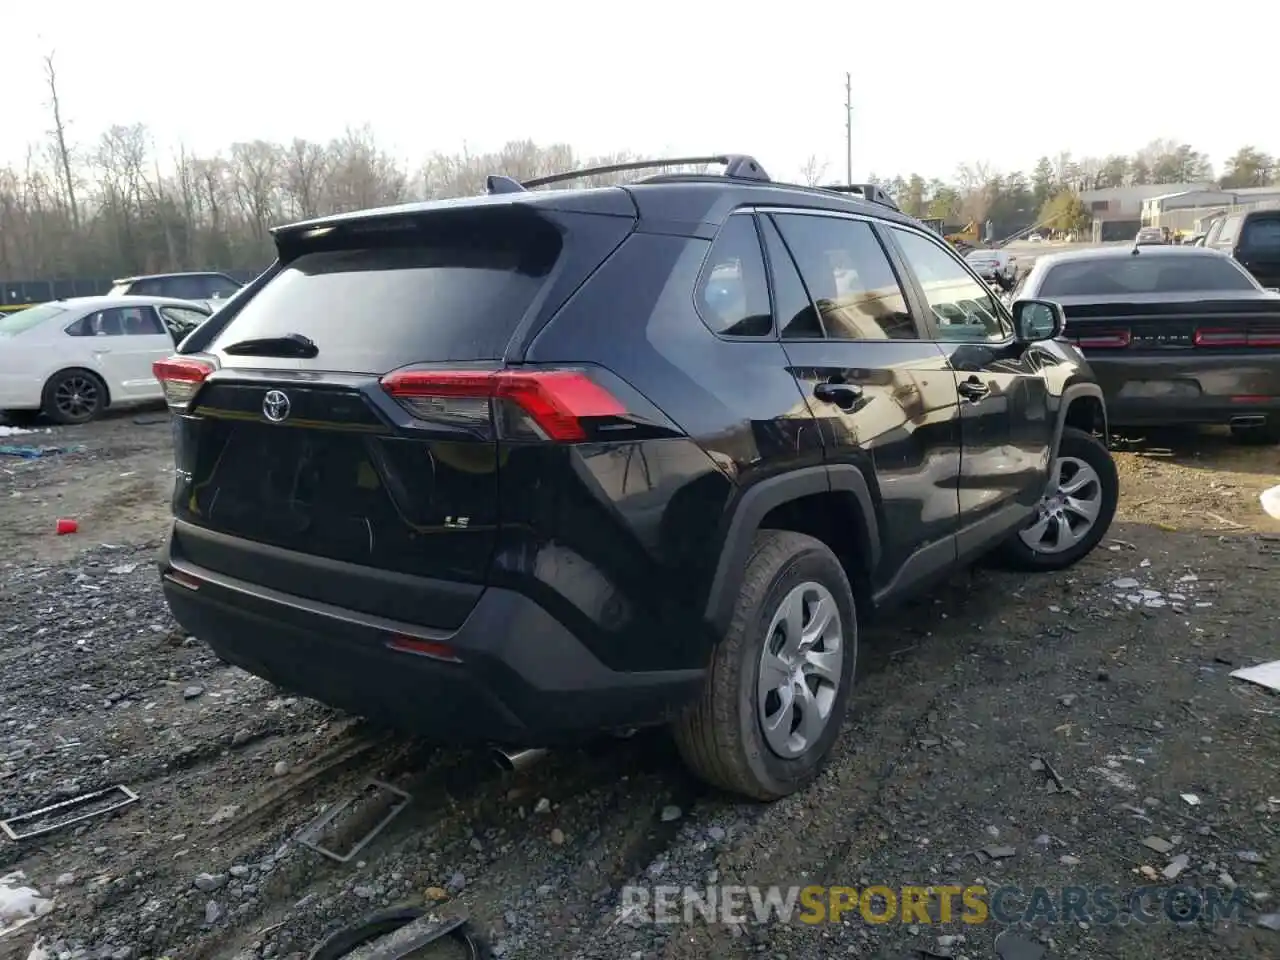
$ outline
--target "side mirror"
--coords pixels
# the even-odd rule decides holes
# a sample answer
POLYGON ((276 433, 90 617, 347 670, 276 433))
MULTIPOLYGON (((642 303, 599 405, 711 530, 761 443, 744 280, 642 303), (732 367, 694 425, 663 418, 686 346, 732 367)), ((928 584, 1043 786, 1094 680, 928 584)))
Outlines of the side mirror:
POLYGON ((1063 333, 1065 328, 1065 316, 1061 305, 1053 301, 1032 299, 1014 301, 1011 310, 1014 320, 1017 340, 1027 343, 1059 338, 1063 333))

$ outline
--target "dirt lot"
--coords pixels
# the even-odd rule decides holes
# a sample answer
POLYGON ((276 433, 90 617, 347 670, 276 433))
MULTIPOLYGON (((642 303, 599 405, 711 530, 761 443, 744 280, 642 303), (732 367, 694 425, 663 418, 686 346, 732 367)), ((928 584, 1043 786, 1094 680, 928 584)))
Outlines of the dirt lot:
MULTIPOLYGON (((866 923, 854 911, 843 924, 637 924, 619 916, 619 891, 625 884, 956 885, 1137 888, 1186 862, 1177 883, 1241 889, 1249 906, 1235 921, 1107 925, 1071 918, 1014 932, 1052 957, 1276 957, 1280 933, 1256 925, 1280 904, 1280 699, 1226 675, 1235 667, 1278 657, 1276 593, 1280 524, 1261 514, 1258 492, 1280 481, 1280 448, 1243 449, 1216 435, 1152 437, 1119 448, 1124 500, 1109 543, 1069 575, 1028 578, 980 569, 959 575, 932 599, 864 633, 860 696, 831 766, 811 791, 768 807, 734 803, 690 780, 658 733, 555 756, 522 774, 502 774, 483 757, 389 737, 222 664, 167 617, 152 561, 170 490, 167 417, 147 411, 80 428, 0 437, 1 444, 53 445, 65 451, 29 460, 0 454, 0 809, 6 817, 98 788, 127 784, 141 799, 120 812, 23 843, 0 841, 0 875, 19 870, 54 906, 45 917, 0 941, 0 957, 27 957, 38 934, 46 958, 304 957, 326 932, 381 906, 432 899, 467 912, 498 956, 636 958, 990 957, 1002 925, 866 923), (299 828, 373 776, 411 792, 414 802, 350 864, 334 863, 295 842, 299 828), (78 521, 76 535, 55 536, 57 517, 78 521)), ((1037 956, 1002 940, 1005 960, 1037 956)))

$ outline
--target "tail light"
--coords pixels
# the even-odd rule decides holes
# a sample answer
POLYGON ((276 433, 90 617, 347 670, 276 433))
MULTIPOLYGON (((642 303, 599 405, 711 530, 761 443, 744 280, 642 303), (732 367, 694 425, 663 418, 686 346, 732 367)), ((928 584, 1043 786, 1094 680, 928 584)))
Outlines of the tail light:
POLYGON ((185 408, 208 376, 214 372, 216 368, 211 362, 188 357, 172 356, 153 363, 153 374, 160 383, 167 403, 171 409, 179 410, 185 408))
POLYGON ((1254 347, 1259 348, 1280 347, 1280 332, 1249 332, 1226 329, 1200 329, 1195 332, 1194 339, 1195 346, 1212 347, 1254 347))
POLYGON ((560 370, 529 371, 507 370, 493 372, 471 371, 409 371, 391 373, 381 380, 383 389, 411 414, 420 420, 484 429, 495 420, 495 403, 509 405, 533 435, 552 441, 572 442, 585 440, 588 434, 583 422, 587 418, 624 416, 628 411, 614 396, 581 372, 560 370))
POLYGON ((1101 331, 1084 336, 1077 337, 1074 341, 1078 347, 1091 349, 1120 349, 1127 348, 1130 344, 1132 339, 1130 331, 1124 330, 1116 331, 1101 331))

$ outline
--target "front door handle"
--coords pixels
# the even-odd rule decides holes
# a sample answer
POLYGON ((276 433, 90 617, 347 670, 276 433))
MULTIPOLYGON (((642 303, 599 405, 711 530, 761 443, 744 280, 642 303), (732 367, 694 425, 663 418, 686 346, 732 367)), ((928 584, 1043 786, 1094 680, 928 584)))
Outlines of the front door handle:
POLYGON ((862 387, 854 384, 842 383, 824 382, 816 385, 813 392, 814 396, 821 401, 832 403, 846 410, 852 408, 863 395, 862 387))
POLYGON ((972 402, 980 401, 989 395, 990 391, 989 385, 981 381, 976 377, 972 377, 959 383, 957 388, 961 397, 972 402))

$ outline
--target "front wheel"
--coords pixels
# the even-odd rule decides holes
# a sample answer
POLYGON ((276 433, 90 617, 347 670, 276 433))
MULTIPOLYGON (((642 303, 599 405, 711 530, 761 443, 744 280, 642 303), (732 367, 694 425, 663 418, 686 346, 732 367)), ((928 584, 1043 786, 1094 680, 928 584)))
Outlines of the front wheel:
POLYGON ((1106 534, 1114 517, 1119 497, 1118 473, 1111 455, 1101 440, 1082 430, 1066 427, 1063 432, 1056 455, 1051 465, 1051 476, 1048 488, 1030 522, 1002 545, 1001 556, 1009 566, 1030 571, 1060 570, 1073 565, 1090 553, 1106 534))
POLYGON ((674 725, 674 737, 684 761, 699 777, 720 788, 759 800, 776 800, 800 789, 816 777, 839 735, 855 673, 857 634, 854 596, 841 564, 828 547, 812 537, 788 531, 762 530, 756 536, 730 627, 713 654, 702 695, 674 725))

